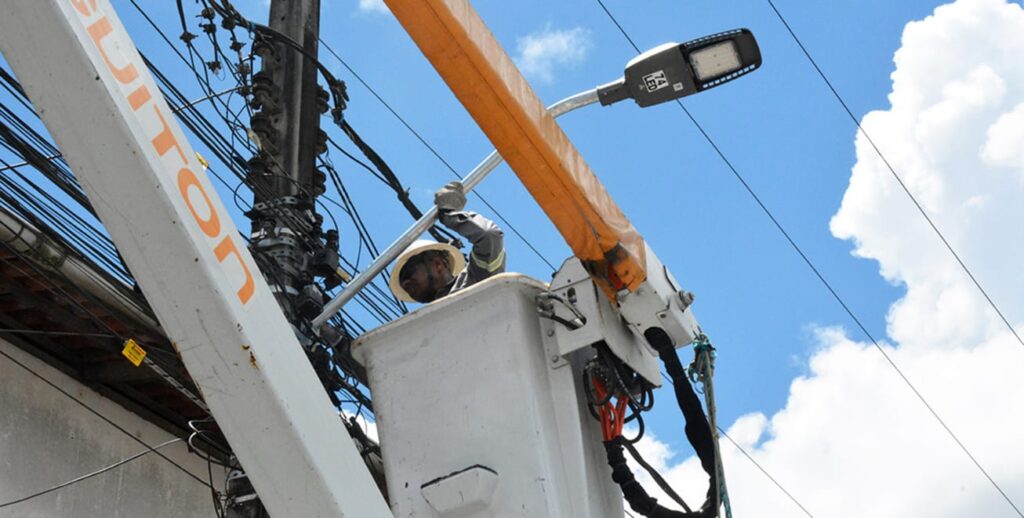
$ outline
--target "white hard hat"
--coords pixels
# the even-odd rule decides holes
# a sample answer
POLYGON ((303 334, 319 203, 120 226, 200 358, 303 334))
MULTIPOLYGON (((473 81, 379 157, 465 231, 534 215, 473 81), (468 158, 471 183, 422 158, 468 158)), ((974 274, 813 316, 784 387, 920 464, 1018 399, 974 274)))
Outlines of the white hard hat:
POLYGON ((465 268, 465 259, 460 251, 450 244, 421 239, 416 241, 403 251, 396 261, 391 272, 389 285, 393 293, 400 299, 407 302, 416 302, 401 286, 399 276, 402 269, 410 259, 425 252, 434 251, 445 252, 449 258, 448 262, 453 276, 465 268))

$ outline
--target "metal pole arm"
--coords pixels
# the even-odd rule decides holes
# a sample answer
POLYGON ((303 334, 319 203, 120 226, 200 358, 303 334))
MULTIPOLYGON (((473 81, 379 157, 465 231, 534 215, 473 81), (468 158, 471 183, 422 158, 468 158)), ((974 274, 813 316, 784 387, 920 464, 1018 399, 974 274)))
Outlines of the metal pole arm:
MULTIPOLYGON (((411 244, 434 224, 438 216, 438 208, 434 205, 365 269, 353 278, 339 294, 326 305, 322 313, 312 321, 313 330, 318 330, 361 290, 367 286, 385 267, 393 261, 411 244)), ((547 109, 551 116, 556 118, 571 111, 598 102, 597 88, 570 96, 551 105, 547 109)), ((467 194, 504 160, 496 150, 491 153, 463 179, 464 189, 467 194)))

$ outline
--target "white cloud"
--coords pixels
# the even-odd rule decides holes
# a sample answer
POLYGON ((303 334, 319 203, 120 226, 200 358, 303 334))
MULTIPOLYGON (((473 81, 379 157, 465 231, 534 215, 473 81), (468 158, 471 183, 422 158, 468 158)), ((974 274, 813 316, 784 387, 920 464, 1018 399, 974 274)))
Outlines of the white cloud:
POLYGON ((380 13, 385 14, 391 12, 382 0, 359 0, 358 5, 359 11, 369 13, 380 13))
POLYGON ((1024 103, 1021 103, 1012 111, 1001 116, 987 131, 987 139, 983 149, 983 157, 988 165, 1000 166, 1024 170, 1024 122, 1024 103))
MULTIPOLYGON (((1024 71, 1024 10, 1004 0, 959 0, 906 27, 896 61, 890 110, 869 113, 862 122, 898 173, 1012 323, 1024 322, 1024 277, 1019 266, 1024 249, 1024 71)), ((928 412, 872 344, 852 340, 841 328, 816 329, 819 347, 809 360, 807 374, 793 381, 785 408, 772 416, 747 415, 728 428, 732 436, 815 516, 842 517, 973 516, 1012 516, 1016 514, 928 412)), ((906 288, 906 295, 893 305, 887 317, 889 341, 881 345, 1017 506, 1024 506, 1024 382, 1024 351, 925 222, 865 139, 856 139, 857 160, 841 207, 830 223, 834 236, 855 242, 855 254, 878 261, 883 277, 906 288)), ((791 518, 804 513, 724 439, 722 451, 736 515, 791 518)), ((669 478, 688 500, 698 505, 707 486, 692 456, 668 468, 669 478)), ((647 449, 671 465, 671 452, 653 442, 647 449)))
POLYGON ((589 31, 581 27, 565 30, 555 30, 548 27, 542 30, 517 39, 517 54, 515 62, 526 76, 548 83, 553 81, 558 68, 572 66, 583 62, 591 45, 589 31))

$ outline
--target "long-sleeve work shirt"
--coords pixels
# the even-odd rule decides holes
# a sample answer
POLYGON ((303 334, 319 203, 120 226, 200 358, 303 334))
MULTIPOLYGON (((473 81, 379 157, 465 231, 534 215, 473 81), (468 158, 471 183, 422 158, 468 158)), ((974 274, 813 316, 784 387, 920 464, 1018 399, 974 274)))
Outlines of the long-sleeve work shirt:
POLYGON ((451 211, 440 214, 440 222, 472 243, 472 248, 466 268, 462 271, 456 273, 455 278, 449 293, 453 293, 472 285, 491 276, 505 271, 506 263, 506 256, 503 244, 503 231, 492 221, 474 212, 468 211, 451 211))

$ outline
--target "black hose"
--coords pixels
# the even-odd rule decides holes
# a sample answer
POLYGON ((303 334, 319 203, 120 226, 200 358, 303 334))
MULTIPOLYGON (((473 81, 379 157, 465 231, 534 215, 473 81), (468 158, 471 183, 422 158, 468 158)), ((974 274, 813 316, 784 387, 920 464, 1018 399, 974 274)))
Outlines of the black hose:
POLYGON ((624 498, 633 510, 648 518, 709 518, 716 516, 703 508, 697 512, 678 511, 672 510, 658 504, 656 498, 650 496, 636 480, 625 459, 624 450, 625 439, 620 436, 604 443, 609 465, 612 469, 612 478, 621 488, 624 498))
MULTIPOLYGON (((699 399, 693 389, 679 358, 674 344, 666 332, 659 328, 649 328, 644 334, 649 343, 658 353, 665 366, 675 392, 677 401, 685 421, 684 433, 697 455, 704 470, 709 475, 709 487, 705 503, 697 513, 691 516, 717 517, 720 505, 718 489, 718 475, 714 441, 709 424, 699 399)), ((666 515, 670 516, 688 516, 686 515, 666 515)))
POLYGON ((693 512, 685 502, 664 479, 638 452, 633 444, 635 441, 626 440, 622 441, 623 445, 637 463, 641 465, 654 480, 664 493, 674 500, 678 504, 687 512, 693 512))

